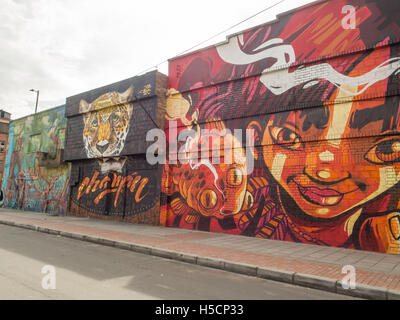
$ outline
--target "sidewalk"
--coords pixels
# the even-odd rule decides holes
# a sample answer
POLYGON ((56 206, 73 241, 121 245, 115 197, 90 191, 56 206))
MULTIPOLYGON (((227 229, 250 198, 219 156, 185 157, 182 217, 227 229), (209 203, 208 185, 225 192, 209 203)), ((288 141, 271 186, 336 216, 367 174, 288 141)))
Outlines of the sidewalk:
POLYGON ((118 222, 75 217, 54 216, 33 212, 14 210, 1 208, 0 213, 0 223, 102 244, 162 257, 267 279, 369 299, 400 299, 400 256, 338 248, 326 247, 222 234, 163 227, 122 223, 118 222), (356 289, 343 290, 341 283, 343 278, 342 269, 346 264, 356 267, 356 289))

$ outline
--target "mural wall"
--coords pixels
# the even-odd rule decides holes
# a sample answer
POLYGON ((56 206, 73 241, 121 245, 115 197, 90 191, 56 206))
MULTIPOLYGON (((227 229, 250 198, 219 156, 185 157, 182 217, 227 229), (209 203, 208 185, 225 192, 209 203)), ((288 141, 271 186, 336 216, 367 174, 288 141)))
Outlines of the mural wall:
POLYGON ((66 127, 65 106, 61 106, 56 108, 44 111, 27 117, 12 121, 10 125, 8 154, 6 160, 2 189, 4 193, 4 206, 9 208, 36 211, 57 214, 65 214, 67 208, 70 167, 61 160, 65 141, 65 131, 66 127))
POLYGON ((158 164, 150 165, 146 160, 146 151, 150 144, 146 140, 146 133, 151 129, 164 127, 164 118, 167 77, 157 72, 151 72, 141 76, 125 80, 68 98, 66 107, 68 120, 68 124, 65 160, 72 162, 70 203, 68 211, 68 215, 90 216, 134 222, 141 222, 151 224, 159 224, 159 211, 161 176, 162 169, 158 164))
POLYGON ((280 16, 277 21, 253 28, 231 37, 224 43, 172 59, 169 65, 169 95, 166 112, 166 133, 170 149, 169 162, 163 167, 161 225, 245 235, 262 238, 394 253, 400 252, 400 43, 400 2, 378 0, 336 0, 320 1, 280 16), (197 133, 186 138, 181 134, 189 129, 197 133), (200 153, 211 149, 211 153, 201 158, 200 153), (227 153, 232 161, 223 161, 227 153))

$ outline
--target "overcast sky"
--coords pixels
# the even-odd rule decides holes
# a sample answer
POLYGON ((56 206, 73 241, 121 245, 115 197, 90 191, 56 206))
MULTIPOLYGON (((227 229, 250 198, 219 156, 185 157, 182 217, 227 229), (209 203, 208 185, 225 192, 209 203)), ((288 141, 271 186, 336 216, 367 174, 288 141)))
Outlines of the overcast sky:
MULTIPOLYGON (((29 89, 40 90, 38 111, 64 104, 67 97, 134 76, 140 72, 180 53, 215 34, 280 1, 281 0, 204 0, 200 1, 186 0, 147 0, 143 1, 121 0, 0 0, 0 108, 10 112, 13 120, 34 113, 36 94, 29 89)), ((228 35, 271 20, 278 14, 311 2, 313 0, 286 0, 285 2, 195 49, 223 41, 228 35)), ((165 63, 159 66, 159 70, 166 74, 169 66, 165 63)))

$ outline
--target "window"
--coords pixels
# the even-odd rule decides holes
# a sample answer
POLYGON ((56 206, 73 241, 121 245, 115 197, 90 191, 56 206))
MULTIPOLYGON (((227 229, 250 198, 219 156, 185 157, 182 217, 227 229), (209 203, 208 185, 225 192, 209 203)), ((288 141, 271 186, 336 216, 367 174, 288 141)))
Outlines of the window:
POLYGON ((10 119, 10 113, 8 113, 2 110, 0 110, 0 117, 3 118, 10 119))
POLYGON ((5 150, 6 144, 5 146, 5 141, 0 141, 0 152, 4 152, 5 150))

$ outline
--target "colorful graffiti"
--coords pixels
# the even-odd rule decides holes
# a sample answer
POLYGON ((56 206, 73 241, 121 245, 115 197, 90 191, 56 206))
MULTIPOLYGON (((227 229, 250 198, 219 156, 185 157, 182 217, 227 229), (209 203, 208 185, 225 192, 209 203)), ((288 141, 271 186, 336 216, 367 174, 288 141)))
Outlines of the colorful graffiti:
POLYGON ((67 207, 70 166, 62 162, 62 151, 64 147, 66 122, 65 113, 65 105, 10 122, 9 141, 9 148, 5 165, 5 172, 2 189, 4 193, 4 207, 11 208, 58 214, 65 214, 67 207))
POLYGON ((156 127, 163 128, 164 108, 159 108, 160 102, 165 94, 162 90, 166 85, 167 77, 157 72, 151 72, 142 76, 130 78, 125 80, 73 96, 66 99, 67 132, 66 151, 64 160, 71 161, 86 159, 101 159, 122 156, 145 154, 150 143, 146 144, 146 132, 156 127))
POLYGON ((67 99, 68 128, 67 141, 67 153, 66 160, 72 161, 70 204, 68 211, 69 215, 91 216, 135 222, 143 222, 151 224, 159 224, 159 212, 161 169, 159 165, 151 165, 147 163, 145 153, 148 145, 145 138, 145 133, 163 123, 164 113, 160 114, 165 108, 159 108, 161 97, 162 89, 166 90, 167 82, 166 77, 155 71, 139 77, 132 78, 78 95, 67 99))
POLYGON ((119 156, 125 145, 125 141, 129 128, 129 122, 132 115, 133 105, 126 103, 132 94, 134 88, 130 87, 122 94, 115 92, 106 93, 98 98, 92 103, 88 104, 85 100, 81 100, 79 107, 79 111, 83 114, 84 124, 83 137, 86 153, 89 158, 102 157, 119 156))
MULTIPOLYGON (((97 217, 107 217, 127 220, 133 222, 137 219, 142 219, 148 223, 157 224, 159 203, 161 170, 156 166, 151 166, 147 164, 145 158, 138 156, 128 156, 125 160, 121 171, 111 169, 103 173, 97 160, 74 161, 72 166, 70 204, 69 214, 74 215, 85 215, 97 217)), ((116 161, 111 158, 110 161, 116 161)))
MULTIPOLYGON (((246 163, 242 161, 227 164, 208 161, 185 164, 171 162, 164 167, 162 189, 164 202, 161 209, 160 220, 163 225, 323 245, 392 253, 400 253, 400 26, 397 16, 400 11, 400 5, 387 1, 353 0, 320 1, 280 16, 278 21, 254 28, 229 38, 227 42, 170 60, 169 95, 166 111, 166 129, 168 138, 173 121, 179 124, 176 135, 187 129, 215 127, 213 135, 227 141, 234 139, 223 130, 252 130, 254 134, 252 153, 254 160, 254 169, 250 174, 246 174, 246 163), (349 18, 342 10, 345 6, 354 8, 354 26, 345 23, 349 18)), ((194 144, 193 138, 169 146, 176 155, 179 150, 199 151, 202 140, 210 140, 200 134, 194 144)), ((248 146, 243 136, 235 152, 244 155, 243 148, 248 146)))
POLYGON ((111 171, 113 177, 106 176, 102 179, 98 179, 99 175, 99 171, 96 170, 92 177, 85 177, 78 189, 77 200, 79 200, 85 194, 92 194, 98 192, 98 194, 94 200, 94 204, 98 204, 106 195, 111 193, 115 193, 114 207, 117 207, 119 197, 125 188, 129 189, 130 193, 134 193, 134 199, 136 203, 140 203, 147 194, 142 195, 144 187, 148 184, 149 180, 148 178, 144 178, 135 172, 130 175, 126 176, 117 175, 117 172, 111 171), (138 188, 136 189, 137 184, 138 188))

